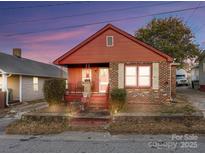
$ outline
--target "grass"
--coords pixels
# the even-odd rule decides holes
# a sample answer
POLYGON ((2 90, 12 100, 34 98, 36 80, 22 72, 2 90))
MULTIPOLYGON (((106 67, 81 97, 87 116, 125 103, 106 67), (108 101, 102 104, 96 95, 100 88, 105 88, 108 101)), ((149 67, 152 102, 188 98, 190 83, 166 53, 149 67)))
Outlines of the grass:
POLYGON ((199 112, 185 97, 181 95, 177 95, 176 99, 173 102, 159 105, 143 104, 137 104, 133 107, 134 106, 128 107, 130 106, 125 105, 121 111, 123 113, 151 113, 168 114, 180 114, 180 113, 185 115, 189 115, 196 112, 199 112))
MULTIPOLYGON (((11 134, 53 134, 60 133, 66 131, 108 131, 113 134, 131 133, 140 134, 172 134, 174 133, 179 134, 190 133, 201 134, 205 134, 205 120, 201 119, 195 120, 187 118, 186 120, 161 120, 150 121, 138 122, 129 122, 125 120, 118 122, 113 122, 106 128, 101 126, 81 127, 76 126, 74 127, 69 126, 69 121, 67 120, 60 121, 56 120, 26 120, 19 120, 15 122, 10 124, 6 129, 6 133, 11 134)), ((178 94, 174 102, 169 104, 155 105, 138 105, 134 108, 130 108, 124 107, 122 112, 134 112, 153 113, 157 113, 164 114, 164 113, 172 115, 172 114, 181 113, 185 115, 189 115, 199 110, 195 109, 192 105, 187 99, 178 94)), ((37 113, 66 113, 70 112, 68 106, 64 104, 56 105, 37 111, 37 113)))
POLYGON ((182 122, 170 121, 160 121, 156 122, 140 123, 135 124, 131 123, 129 124, 125 122, 126 123, 112 123, 108 128, 110 133, 113 134, 125 134, 129 133, 142 134, 187 134, 193 134, 191 133, 198 134, 205 134, 205 121, 203 120, 199 120, 201 121, 186 121, 182 122))
POLYGON ((64 122, 56 122, 48 121, 50 122, 40 121, 30 121, 22 120, 18 120, 14 122, 7 126, 6 130, 5 130, 7 134, 23 134, 30 135, 49 134, 53 134, 60 133, 64 131, 66 131, 67 127, 68 127, 68 123, 64 122))
POLYGON ((107 127, 97 126, 87 127, 77 126, 73 127, 69 126, 69 122, 67 120, 59 122, 55 121, 47 121, 49 122, 41 121, 33 121, 19 120, 10 124, 6 129, 6 133, 9 134, 26 134, 30 135, 51 134, 55 134, 67 131, 89 131, 100 132, 107 131, 111 133, 112 134, 128 134, 132 133, 137 134, 174 134, 172 133, 179 134, 186 134, 184 133, 190 134, 194 133, 195 134, 205 134, 205 120, 202 119, 200 120, 185 121, 181 122, 164 120, 152 122, 134 123, 124 122, 112 123, 107 127))
POLYGON ((178 95, 177 96, 174 102, 170 104, 165 104, 161 105, 159 112, 163 114, 163 113, 174 114, 181 113, 185 115, 189 115, 196 112, 198 112, 200 111, 196 109, 184 96, 178 95))

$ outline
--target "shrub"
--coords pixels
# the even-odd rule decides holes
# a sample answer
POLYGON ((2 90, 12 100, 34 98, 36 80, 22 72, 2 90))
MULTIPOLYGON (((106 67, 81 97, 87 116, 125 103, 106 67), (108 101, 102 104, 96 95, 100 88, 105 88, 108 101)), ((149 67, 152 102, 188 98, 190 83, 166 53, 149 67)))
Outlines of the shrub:
POLYGON ((43 90, 45 99, 49 104, 49 105, 61 103, 63 102, 63 98, 65 91, 66 84, 65 80, 61 79, 49 79, 51 80, 46 80, 44 84, 43 90))
POLYGON ((126 101, 126 95, 127 97, 126 90, 124 89, 115 88, 111 90, 111 110, 112 112, 116 112, 120 111, 123 107, 126 101))

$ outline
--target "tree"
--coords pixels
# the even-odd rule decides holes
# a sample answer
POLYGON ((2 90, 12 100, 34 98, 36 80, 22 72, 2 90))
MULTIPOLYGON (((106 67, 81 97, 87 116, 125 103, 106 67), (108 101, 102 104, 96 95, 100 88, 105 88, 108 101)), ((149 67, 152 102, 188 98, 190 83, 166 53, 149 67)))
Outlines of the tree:
POLYGON ((174 17, 168 17, 170 18, 158 19, 154 19, 143 28, 139 29, 135 34, 135 37, 140 40, 154 47, 171 56, 175 59, 175 62, 177 62, 183 65, 184 61, 188 59, 190 59, 197 58, 200 53, 199 45, 195 44, 194 42, 194 38, 195 38, 190 28, 184 24, 182 20, 180 18, 174 17))

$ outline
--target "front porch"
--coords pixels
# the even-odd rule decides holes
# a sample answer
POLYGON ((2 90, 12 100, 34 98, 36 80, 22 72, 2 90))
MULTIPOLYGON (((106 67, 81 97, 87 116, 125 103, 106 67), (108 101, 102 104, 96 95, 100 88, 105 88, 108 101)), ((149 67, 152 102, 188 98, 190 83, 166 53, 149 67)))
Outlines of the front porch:
POLYGON ((109 64, 107 63, 105 64, 91 64, 77 65, 67 66, 68 68, 68 77, 67 90, 65 94, 65 99, 68 103, 73 102, 81 102, 86 108, 93 109, 108 109, 109 99, 109 64), (85 85, 85 81, 88 82, 88 85, 85 85))

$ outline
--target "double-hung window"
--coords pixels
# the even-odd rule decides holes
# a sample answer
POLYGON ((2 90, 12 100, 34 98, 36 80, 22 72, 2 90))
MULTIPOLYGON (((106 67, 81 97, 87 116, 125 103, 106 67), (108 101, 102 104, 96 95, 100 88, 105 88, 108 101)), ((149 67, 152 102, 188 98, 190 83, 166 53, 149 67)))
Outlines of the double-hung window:
POLYGON ((125 71, 126 75, 125 80, 126 86, 130 86, 133 87, 137 86, 137 67, 135 66, 126 66, 126 70, 125 71))
POLYGON ((149 66, 138 66, 138 86, 141 87, 150 87, 151 85, 151 67, 149 66))
POLYGON ((125 69, 125 86, 128 87, 135 87, 142 88, 151 87, 151 66, 149 65, 145 65, 139 66, 141 65, 136 66, 138 65, 134 65, 132 66, 126 66, 125 69))
POLYGON ((34 91, 38 91, 38 77, 33 77, 33 89, 34 91))

